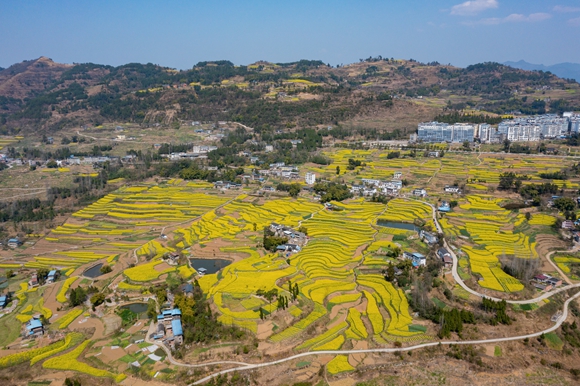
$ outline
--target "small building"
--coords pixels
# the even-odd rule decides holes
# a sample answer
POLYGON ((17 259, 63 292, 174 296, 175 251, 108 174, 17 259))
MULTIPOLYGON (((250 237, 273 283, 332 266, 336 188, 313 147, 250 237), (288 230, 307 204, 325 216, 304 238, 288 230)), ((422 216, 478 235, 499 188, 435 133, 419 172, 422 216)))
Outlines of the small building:
POLYGON ((36 273, 33 273, 30 280, 29 279, 28 286, 32 288, 37 287, 39 286, 38 277, 36 273))
POLYGON ((0 308, 5 308, 8 304, 10 302, 11 298, 10 292, 9 292, 5 295, 0 296, 0 308))
POLYGON ((452 257, 450 253, 447 249, 443 248, 439 248, 437 252, 437 255, 441 260, 446 268, 450 267, 453 265, 453 261, 452 257))
POLYGON ((447 185, 444 189, 444 192, 449 193, 455 193, 460 194, 461 192, 459 186, 452 186, 447 185))
POLYGON ((533 280, 540 283, 545 283, 549 278, 550 280, 550 276, 543 274, 538 275, 534 276, 533 280))
POLYGON ((395 172, 393 178, 396 179, 401 179, 403 174, 402 172, 395 172))
POLYGON ((44 334, 44 328, 39 318, 35 317, 34 317, 27 322, 25 327, 27 331, 25 336, 40 336, 44 334))
POLYGON ((542 291, 550 291, 552 288, 553 287, 549 284, 536 282, 536 283, 533 284, 534 287, 542 291))
POLYGON ((429 152, 428 153, 428 157, 433 157, 437 158, 440 157, 440 151, 431 151, 429 152))
POLYGON ((305 178, 305 182, 309 185, 313 185, 316 181, 316 174, 311 172, 307 172, 305 178))
POLYGON ((183 331, 181 322, 180 318, 176 319, 171 320, 172 331, 175 345, 176 344, 183 344, 183 331))
POLYGON ((16 248, 22 245, 22 242, 17 238, 11 238, 10 240, 9 238, 7 245, 11 248, 16 248))
POLYGON ((58 276, 58 271, 56 270, 51 270, 48 274, 46 282, 49 284, 53 283, 57 280, 58 276))
POLYGON ((416 267, 422 266, 426 266, 426 258, 423 254, 416 252, 411 252, 413 253, 408 252, 404 252, 403 254, 403 258, 407 260, 411 260, 412 262, 413 267, 418 268, 416 267))
POLYGON ((155 335, 162 337, 164 336, 166 332, 165 325, 163 323, 159 323, 157 327, 157 334, 155 335))
POLYGON ((427 195, 427 193, 425 189, 414 189, 412 193, 414 196, 419 197, 426 197, 427 195))
POLYGON ((450 212, 451 210, 450 204, 447 202, 445 201, 444 200, 438 208, 438 211, 443 212, 450 212))
POLYGON ((188 284, 183 285, 182 290, 183 288, 183 293, 188 297, 193 297, 193 285, 190 283, 186 283, 188 284))
POLYGON ((421 229, 419 237, 426 243, 430 245, 436 244, 438 241, 438 237, 435 235, 429 232, 422 230, 421 229))
POLYGON ((552 285, 550 286, 554 287, 554 288, 562 285, 562 280, 558 278, 552 277, 550 277, 546 282, 546 283, 552 285))
POLYGON ((561 229, 573 229, 575 226, 573 221, 571 220, 564 220, 566 221, 562 221, 561 229))

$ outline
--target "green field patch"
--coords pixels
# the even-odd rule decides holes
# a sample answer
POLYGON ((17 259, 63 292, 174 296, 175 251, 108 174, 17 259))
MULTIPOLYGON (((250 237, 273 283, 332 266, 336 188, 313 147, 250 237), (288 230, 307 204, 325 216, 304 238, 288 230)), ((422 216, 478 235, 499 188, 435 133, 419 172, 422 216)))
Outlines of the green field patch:
POLYGON ((502 355, 502 350, 500 346, 495 346, 494 351, 494 356, 497 357, 501 357, 502 355))
POLYGON ((439 299, 435 297, 434 297, 431 299, 436 306, 441 309, 444 309, 448 307, 444 302, 439 299))
POLYGON ((543 335, 546 343, 548 347, 554 350, 562 350, 563 346, 563 342, 557 334, 553 332, 549 332, 551 333, 545 334, 543 335))
POLYGON ((297 369, 298 368, 302 368, 310 366, 311 362, 309 361, 301 361, 296 364, 297 369))
POLYGON ((419 332, 426 333, 427 329, 427 327, 422 325, 411 324, 410 326, 409 324, 409 332, 419 332))

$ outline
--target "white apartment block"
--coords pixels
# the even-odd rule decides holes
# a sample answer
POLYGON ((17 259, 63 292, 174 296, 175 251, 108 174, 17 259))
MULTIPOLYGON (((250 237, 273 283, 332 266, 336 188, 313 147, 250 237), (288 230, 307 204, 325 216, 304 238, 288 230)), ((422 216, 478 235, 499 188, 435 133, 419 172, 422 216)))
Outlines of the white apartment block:
POLYGON ((315 173, 309 172, 307 172, 305 178, 305 180, 306 184, 311 185, 313 185, 316 181, 316 177, 315 173))
POLYGON ((418 124, 418 130, 417 139, 426 142, 462 142, 467 141, 472 142, 475 135, 475 125, 459 123, 452 125, 446 123, 432 122, 418 124))

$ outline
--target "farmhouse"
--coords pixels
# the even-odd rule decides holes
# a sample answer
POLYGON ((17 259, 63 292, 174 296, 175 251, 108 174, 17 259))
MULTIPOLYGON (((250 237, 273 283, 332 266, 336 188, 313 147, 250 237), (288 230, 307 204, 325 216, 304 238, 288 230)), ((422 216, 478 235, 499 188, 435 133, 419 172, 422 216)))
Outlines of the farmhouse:
POLYGON ((0 296, 0 308, 5 308, 9 302, 10 302, 11 298, 10 292, 9 292, 5 295, 0 296))
POLYGON ((571 220, 564 220, 566 221, 562 221, 561 229, 573 229, 574 227, 575 226, 573 221, 571 220))
POLYGON ((414 189, 412 193, 414 196, 419 197, 426 197, 427 195, 427 193, 425 189, 414 189))
POLYGON ((438 211, 443 212, 449 212, 451 210, 450 205, 447 201, 442 201, 441 205, 438 207, 438 211))
POLYGON ((44 328, 39 318, 35 317, 34 317, 28 321, 25 326, 26 330, 26 336, 29 337, 38 336, 42 336, 44 333, 44 328))
POLYGON ((29 279, 28 286, 32 288, 37 287, 39 286, 38 277, 36 273, 33 273, 30 280, 29 279))
POLYGON ((163 310, 161 314, 157 316, 158 325, 157 332, 153 337, 155 339, 162 339, 165 335, 166 339, 163 341, 175 345, 183 343, 183 331, 181 321, 181 311, 177 308, 170 310, 163 310))
POLYGON ((403 174, 402 172, 395 172, 394 174, 394 178, 397 179, 401 179, 403 174))
POLYGON ((269 229, 275 236, 279 237, 283 237, 288 239, 288 245, 304 246, 308 243, 308 238, 305 233, 297 231, 289 227, 284 226, 280 224, 275 223, 271 223, 269 229))
POLYGON ((437 256, 441 259, 444 264, 445 268, 451 267, 453 264, 453 260, 448 250, 444 248, 440 248, 437 252, 437 256))
POLYGON ((419 237, 426 243, 430 245, 435 244, 438 242, 438 237, 432 233, 421 230, 420 233, 419 237))
POLYGON ((420 253, 416 252, 411 253, 407 252, 403 252, 403 258, 406 260, 411 260, 412 262, 413 267, 426 266, 426 257, 420 253))
POLYGON ((452 186, 446 185, 444 189, 444 192, 449 193, 455 193, 460 194, 461 192, 459 187, 457 186, 452 186))
POLYGON ((57 280, 58 276, 58 271, 56 270, 51 270, 48 274, 46 282, 49 284, 53 283, 57 280))
POLYGON ((22 243, 18 238, 11 238, 10 240, 9 238, 7 245, 11 248, 16 248, 23 244, 22 243))

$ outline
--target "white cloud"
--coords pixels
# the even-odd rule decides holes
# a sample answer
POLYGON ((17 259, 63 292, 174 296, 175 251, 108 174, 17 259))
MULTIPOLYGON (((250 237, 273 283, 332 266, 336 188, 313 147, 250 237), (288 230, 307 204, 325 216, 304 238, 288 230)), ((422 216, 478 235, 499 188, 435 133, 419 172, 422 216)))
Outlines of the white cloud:
POLYGON ((549 19, 552 15, 545 13, 534 13, 529 15, 517 14, 511 14, 506 17, 502 18, 487 18, 476 21, 464 22, 463 25, 495 25, 504 23, 517 22, 538 22, 549 19))
POLYGON ((580 17, 579 17, 577 18, 576 18, 568 20, 568 24, 575 26, 580 26, 580 17))
POLYGON ((488 9, 497 8, 498 6, 498 0, 470 0, 452 7, 451 12, 452 15, 468 16, 477 14, 488 9))
POLYGON ((536 22, 545 20, 551 18, 551 15, 546 13, 534 13, 527 16, 520 14, 512 14, 503 19, 504 22, 536 22))
POLYGON ((580 12, 580 7, 574 7, 557 5, 553 7, 553 11, 556 12, 563 13, 580 12))

